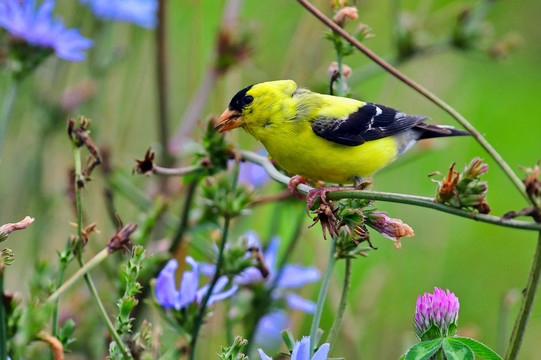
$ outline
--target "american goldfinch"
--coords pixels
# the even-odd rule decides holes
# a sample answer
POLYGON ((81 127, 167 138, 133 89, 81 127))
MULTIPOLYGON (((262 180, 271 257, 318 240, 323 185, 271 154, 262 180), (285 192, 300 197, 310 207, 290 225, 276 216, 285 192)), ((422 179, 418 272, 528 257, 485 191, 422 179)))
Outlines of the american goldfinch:
POLYGON ((262 143, 274 161, 289 172, 311 180, 342 184, 350 184, 369 176, 388 165, 415 144, 417 140, 438 137, 468 135, 466 131, 456 129, 450 126, 426 124, 427 116, 409 115, 389 107, 347 98, 320 94, 301 88, 292 80, 281 80, 261 83, 249 86, 238 92, 234 97, 215 125, 219 132, 241 127, 262 143))

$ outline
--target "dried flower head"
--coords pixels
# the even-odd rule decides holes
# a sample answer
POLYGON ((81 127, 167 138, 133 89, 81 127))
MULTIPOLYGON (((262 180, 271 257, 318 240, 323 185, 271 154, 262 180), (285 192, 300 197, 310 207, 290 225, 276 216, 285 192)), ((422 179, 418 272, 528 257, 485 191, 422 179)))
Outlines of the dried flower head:
MULTIPOLYGON (((486 200, 486 194, 488 189, 487 182, 480 182, 480 176, 488 171, 488 164, 483 163, 483 159, 478 158, 474 158, 469 164, 465 166, 461 174, 454 170, 455 163, 453 163, 449 169, 447 176, 440 180, 432 180, 439 184, 436 198, 436 202, 444 203, 457 208, 475 209, 480 213, 487 214, 491 210, 486 200)), ((429 175, 440 175, 438 172, 429 175)))
POLYGON ((394 241, 395 241, 395 248, 400 248, 401 244, 400 239, 403 237, 410 237, 414 236, 413 230, 409 225, 405 224, 402 220, 388 217, 387 213, 385 212, 374 211, 366 215, 366 224, 374 229, 384 236, 394 241))
POLYGON ((446 291, 436 287, 433 294, 426 293, 421 297, 420 295, 417 301, 414 320, 414 325, 417 337, 421 340, 427 340, 444 336, 453 336, 456 331, 459 307, 459 302, 457 297, 447 289, 446 291), (440 331, 427 331, 433 327, 440 331))
MULTIPOLYGON (((335 60, 334 62, 332 62, 328 68, 327 73, 328 74, 329 78, 334 78, 338 76, 338 64, 335 60)), ((352 69, 347 65, 346 64, 342 64, 342 75, 346 78, 348 78, 352 73, 352 69)))
POLYGON ((324 239, 326 239, 327 231, 332 238, 338 236, 340 226, 341 226, 335 215, 337 209, 333 209, 333 203, 321 202, 319 207, 311 213, 317 215, 313 218, 313 222, 310 226, 310 228, 317 224, 319 222, 321 225, 324 239))
POLYGON ((34 218, 30 217, 31 216, 26 216, 24 219, 18 222, 14 223, 8 223, 1 226, 0 227, 0 241, 1 241, 5 240, 10 233, 17 230, 21 230, 26 228, 31 225, 34 221, 34 218))
POLYGON ((133 168, 132 173, 136 173, 135 172, 149 176, 153 174, 154 172, 154 163, 155 153, 149 148, 145 154, 144 159, 140 160, 135 159, 137 165, 133 168))
POLYGON ((358 11, 356 7, 343 7, 336 13, 333 19, 336 23, 342 27, 345 23, 346 19, 350 19, 354 20, 358 18, 358 11))
POLYGON ((541 182, 539 178, 540 172, 541 172, 540 168, 540 164, 539 160, 533 168, 523 168, 527 175, 523 182, 526 188, 527 193, 532 196, 537 197, 541 195, 541 182))

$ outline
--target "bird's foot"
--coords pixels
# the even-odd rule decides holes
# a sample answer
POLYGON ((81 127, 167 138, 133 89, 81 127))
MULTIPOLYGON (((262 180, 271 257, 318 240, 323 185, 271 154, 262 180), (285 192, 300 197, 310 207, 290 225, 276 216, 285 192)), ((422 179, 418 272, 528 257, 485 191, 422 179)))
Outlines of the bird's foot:
POLYGON ((306 184, 307 180, 307 179, 301 176, 297 175, 296 175, 292 177, 291 177, 290 181, 289 181, 287 186, 290 193, 295 197, 299 199, 306 199, 306 195, 302 194, 297 190, 297 186, 300 184, 306 184))
POLYGON ((328 202, 325 195, 329 192, 340 191, 353 190, 357 190, 357 188, 353 186, 354 187, 348 186, 323 186, 321 187, 312 189, 308 194, 306 198, 307 200, 307 213, 309 213, 314 204, 318 197, 321 199, 321 204, 328 205, 328 202))

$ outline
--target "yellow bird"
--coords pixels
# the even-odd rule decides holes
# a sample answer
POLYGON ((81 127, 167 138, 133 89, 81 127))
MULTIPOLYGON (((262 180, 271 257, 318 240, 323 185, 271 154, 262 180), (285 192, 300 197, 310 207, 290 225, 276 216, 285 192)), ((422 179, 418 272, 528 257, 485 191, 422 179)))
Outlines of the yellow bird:
POLYGON ((456 129, 450 126, 426 124, 427 116, 409 115, 389 107, 347 98, 320 94, 301 88, 292 80, 281 80, 261 83, 249 86, 238 92, 220 117, 216 125, 219 132, 241 127, 264 145, 272 159, 287 171, 308 179, 340 184, 356 183, 362 178, 367 177, 391 163, 421 139, 449 136, 468 135, 466 131, 456 129))

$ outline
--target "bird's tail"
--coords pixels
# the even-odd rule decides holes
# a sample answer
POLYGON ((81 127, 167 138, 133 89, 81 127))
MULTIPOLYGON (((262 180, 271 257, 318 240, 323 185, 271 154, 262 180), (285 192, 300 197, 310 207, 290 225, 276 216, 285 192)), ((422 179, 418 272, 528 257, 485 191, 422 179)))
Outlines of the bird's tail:
POLYGON ((462 136, 471 135, 468 131, 457 129, 451 126, 430 124, 421 123, 421 124, 416 125, 413 129, 417 131, 419 135, 419 140, 424 139, 441 137, 454 136, 462 136))

